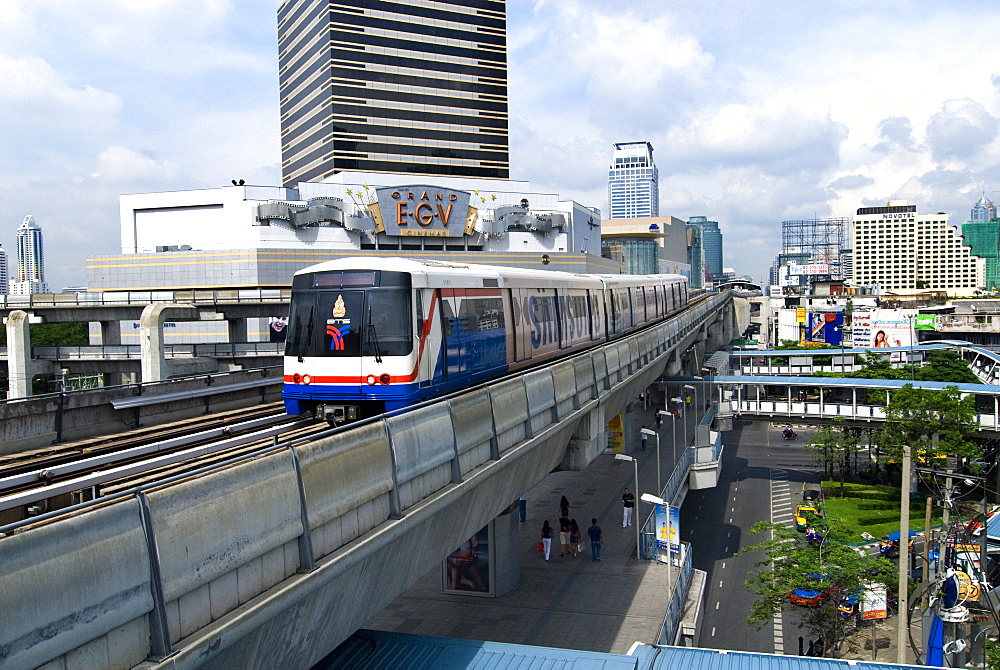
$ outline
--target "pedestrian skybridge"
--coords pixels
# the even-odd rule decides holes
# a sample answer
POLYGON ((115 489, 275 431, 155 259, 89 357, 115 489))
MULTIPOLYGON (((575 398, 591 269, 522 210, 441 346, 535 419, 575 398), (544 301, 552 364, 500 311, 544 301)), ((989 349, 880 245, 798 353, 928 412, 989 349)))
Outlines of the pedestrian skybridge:
POLYGON ((974 396, 976 405, 976 418, 980 431, 997 433, 1000 428, 1000 386, 985 384, 951 384, 941 382, 795 376, 742 375, 738 376, 716 376, 712 381, 714 395, 719 404, 719 413, 723 416, 748 416, 778 420, 825 424, 837 419, 862 423, 881 422, 885 420, 885 408, 893 393, 906 385, 911 384, 916 388, 935 390, 956 387, 962 396, 974 396))

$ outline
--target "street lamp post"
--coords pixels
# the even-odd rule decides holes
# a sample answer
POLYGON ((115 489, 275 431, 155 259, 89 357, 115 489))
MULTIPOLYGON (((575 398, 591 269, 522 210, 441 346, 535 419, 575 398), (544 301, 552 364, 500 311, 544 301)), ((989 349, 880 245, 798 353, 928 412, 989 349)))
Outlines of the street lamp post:
POLYGON ((691 378, 699 383, 694 387, 695 393, 695 402, 698 409, 698 413, 701 413, 704 409, 704 407, 700 405, 700 395, 698 389, 704 382, 704 378, 700 376, 694 376, 691 378))
MULTIPOLYGON (((684 433, 684 445, 685 449, 689 446, 687 438, 687 433, 686 428, 687 420, 685 415, 682 419, 682 426, 684 433)), ((689 384, 685 384, 682 388, 685 390, 695 391, 695 387, 689 384)))
MULTIPOLYGON (((637 459, 624 454, 616 454, 614 459, 624 461, 629 461, 633 462, 634 470, 635 488, 635 492, 638 493, 639 489, 637 463, 637 459)), ((640 530, 638 522, 638 519, 634 519, 633 524, 636 529, 636 554, 637 560, 641 560, 640 537, 640 530)), ((632 513, 635 514, 635 509, 632 513)))
MULTIPOLYGON (((672 455, 673 459, 671 467, 672 469, 676 467, 677 463, 676 450, 676 413, 671 412, 672 438, 672 455)), ((675 403, 683 403, 682 399, 678 397, 670 398, 670 402, 675 403)))
MULTIPOLYGON (((662 493, 661 476, 660 442, 660 435, 658 430, 655 431, 647 428, 643 428, 639 431, 643 434, 656 436, 656 454, 657 486, 658 493, 662 493)), ((662 410, 661 410, 657 412, 658 416, 662 410)))

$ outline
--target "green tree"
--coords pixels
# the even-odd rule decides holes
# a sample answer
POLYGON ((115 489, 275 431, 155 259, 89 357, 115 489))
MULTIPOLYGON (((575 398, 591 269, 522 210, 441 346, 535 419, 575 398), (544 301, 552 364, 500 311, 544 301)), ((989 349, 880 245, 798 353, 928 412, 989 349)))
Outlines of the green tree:
POLYGON ((857 433, 848 430, 842 425, 843 419, 838 417, 835 425, 823 427, 813 435, 807 449, 812 451, 815 459, 824 466, 824 471, 827 476, 832 476, 835 468, 839 470, 840 480, 839 497, 843 498, 845 480, 850 471, 851 457, 857 449, 857 433))
POLYGON ((949 383, 970 383, 977 384, 983 382, 971 371, 968 361, 964 360, 958 352, 950 349, 928 350, 926 364, 916 369, 914 375, 916 380, 923 381, 937 381, 949 383))
MULTIPOLYGON (((756 597, 746 621, 759 629, 788 604, 790 594, 799 589, 814 589, 822 592, 824 596, 817 607, 801 607, 802 625, 811 635, 829 641, 842 639, 852 624, 838 619, 837 608, 843 599, 858 590, 863 582, 875 583, 890 587, 895 580, 895 567, 889 560, 867 554, 859 554, 850 546, 836 540, 847 536, 832 520, 822 531, 824 538, 820 543, 807 543, 802 535, 784 525, 758 521, 750 530, 754 534, 770 532, 771 538, 741 550, 738 555, 750 552, 763 552, 764 558, 756 563, 756 571, 743 584, 756 597)), ((824 650, 825 655, 833 652, 836 645, 828 644, 824 650)))
POLYGON ((972 439, 978 429, 975 420, 975 398, 971 395, 963 398, 956 387, 950 386, 942 390, 919 389, 907 384, 892 393, 886 409, 886 420, 875 439, 888 450, 899 453, 901 445, 910 445, 914 458, 923 453, 926 458, 950 456, 972 458, 980 456, 982 450, 972 439))
MULTIPOLYGON (((29 332, 32 346, 85 346, 89 344, 89 325, 85 322, 60 322, 52 323, 29 324, 29 332)), ((0 328, 0 345, 6 345, 6 328, 0 328)))

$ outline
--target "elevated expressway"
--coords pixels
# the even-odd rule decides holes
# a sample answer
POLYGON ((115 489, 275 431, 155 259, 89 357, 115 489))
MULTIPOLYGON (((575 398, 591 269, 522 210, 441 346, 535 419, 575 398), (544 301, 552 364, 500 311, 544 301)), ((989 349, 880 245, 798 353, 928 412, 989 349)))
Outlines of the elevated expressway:
POLYGON ((297 443, 280 444, 234 463, 0 528, 0 599, 9 615, 0 631, 0 667, 64 667, 225 668, 309 668, 479 529, 495 518, 497 557, 518 551, 516 515, 510 514, 519 496, 556 468, 581 470, 607 448, 605 424, 659 377, 700 370, 705 349, 719 349, 746 325, 737 323, 731 293, 712 295, 668 321, 608 345, 543 368, 501 380, 394 415, 389 415, 297 443))

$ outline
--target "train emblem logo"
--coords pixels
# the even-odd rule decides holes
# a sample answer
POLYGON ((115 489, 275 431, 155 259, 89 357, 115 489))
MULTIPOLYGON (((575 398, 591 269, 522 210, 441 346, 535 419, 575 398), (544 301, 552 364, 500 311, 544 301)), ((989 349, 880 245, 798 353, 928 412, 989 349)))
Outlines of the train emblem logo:
POLYGON ((350 320, 342 317, 346 317, 346 307, 342 296, 338 296, 332 311, 333 319, 327 321, 326 330, 326 334, 331 338, 330 343, 330 350, 334 350, 341 351, 345 350, 344 338, 350 334, 350 320))

